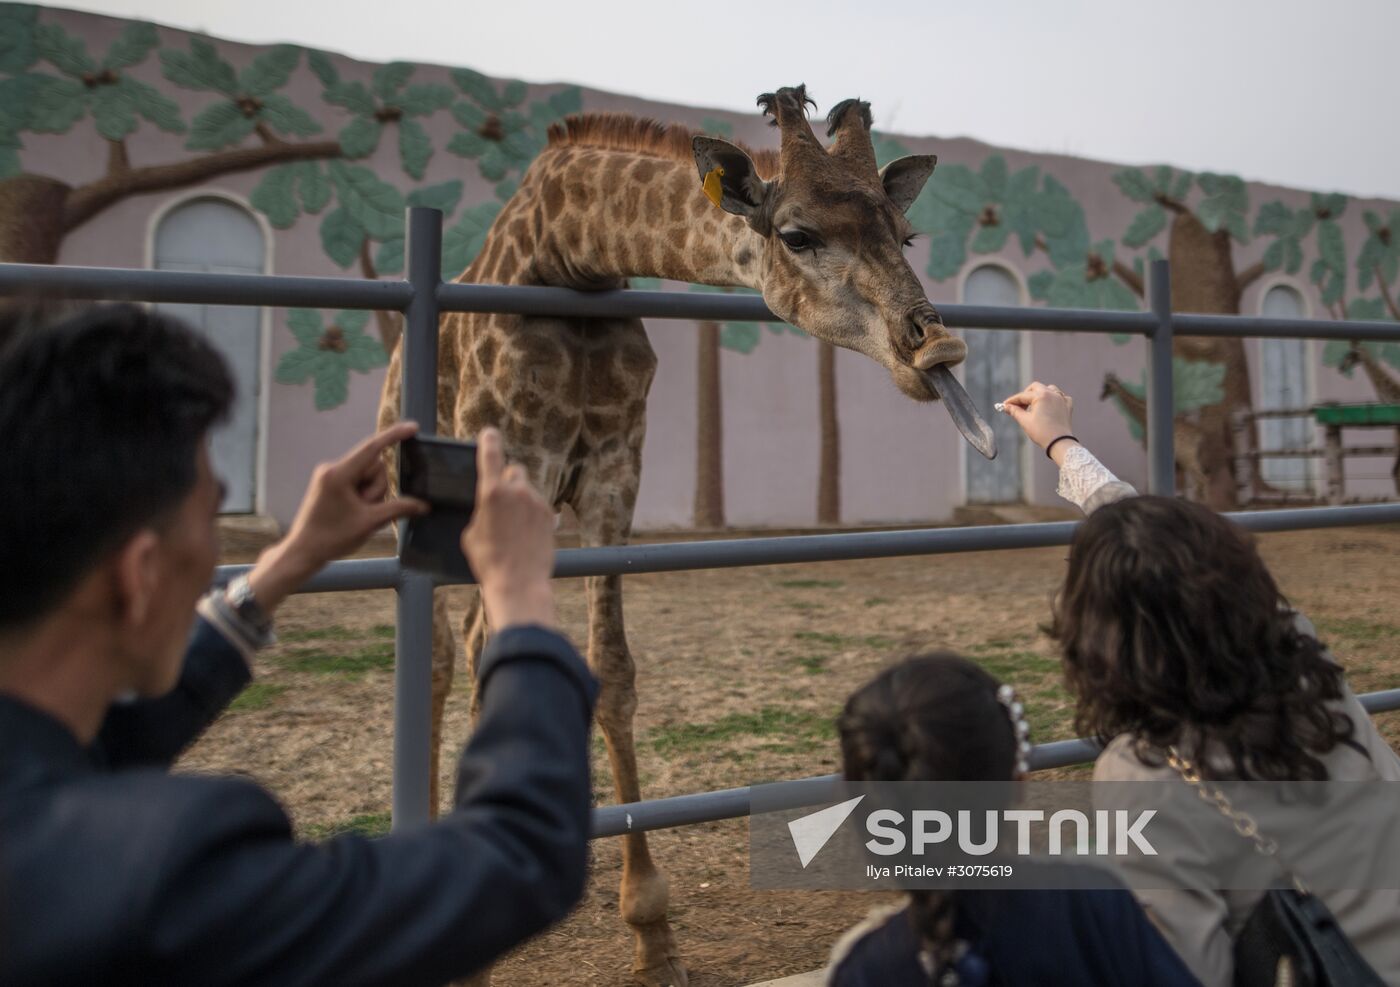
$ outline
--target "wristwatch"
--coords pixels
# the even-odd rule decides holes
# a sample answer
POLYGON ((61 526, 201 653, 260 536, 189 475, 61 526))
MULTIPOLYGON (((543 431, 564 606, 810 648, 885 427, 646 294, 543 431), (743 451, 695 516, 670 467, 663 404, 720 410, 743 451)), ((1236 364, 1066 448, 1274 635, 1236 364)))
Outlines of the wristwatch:
POLYGON ((239 623, 240 629, 248 633, 253 638, 250 642, 258 649, 274 643, 273 623, 271 618, 256 599, 249 581, 246 575, 240 575, 230 582, 224 594, 224 600, 232 617, 239 623))

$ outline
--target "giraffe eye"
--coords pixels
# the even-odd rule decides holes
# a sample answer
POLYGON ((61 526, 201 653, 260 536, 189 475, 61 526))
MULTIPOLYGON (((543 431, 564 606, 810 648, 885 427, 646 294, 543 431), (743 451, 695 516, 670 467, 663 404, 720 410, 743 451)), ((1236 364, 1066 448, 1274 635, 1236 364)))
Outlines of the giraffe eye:
POLYGON ((779 237, 787 247, 795 252, 801 252, 817 246, 815 239, 801 229, 779 232, 779 237))

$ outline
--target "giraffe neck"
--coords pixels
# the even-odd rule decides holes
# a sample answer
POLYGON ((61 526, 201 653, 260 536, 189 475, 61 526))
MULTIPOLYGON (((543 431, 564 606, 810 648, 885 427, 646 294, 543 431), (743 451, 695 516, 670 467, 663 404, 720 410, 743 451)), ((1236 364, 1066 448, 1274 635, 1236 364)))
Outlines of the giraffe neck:
POLYGON ((533 252, 533 278, 538 283, 580 287, 609 287, 628 277, 649 277, 722 286, 761 288, 760 266, 762 239, 741 218, 725 213, 706 198, 692 163, 629 152, 583 147, 558 147, 546 152, 531 171, 529 193, 534 203, 536 241, 533 252))
POLYGON ((1124 408, 1136 421, 1145 426, 1147 415, 1146 401, 1136 395, 1125 386, 1122 382, 1115 379, 1112 383, 1113 390, 1117 399, 1124 408))
POLYGON ((1385 403, 1400 403, 1400 381, 1395 380, 1379 363, 1371 353, 1363 348, 1358 351, 1363 369, 1370 380, 1380 400, 1385 403))

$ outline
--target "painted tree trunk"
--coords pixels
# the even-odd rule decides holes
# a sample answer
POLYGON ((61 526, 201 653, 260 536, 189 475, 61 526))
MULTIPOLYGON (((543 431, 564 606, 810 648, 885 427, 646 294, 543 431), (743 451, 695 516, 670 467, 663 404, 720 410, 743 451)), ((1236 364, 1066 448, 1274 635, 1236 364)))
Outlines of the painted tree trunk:
POLYGON ((840 502, 840 442, 837 403, 835 366, 836 350, 831 343, 819 342, 820 457, 817 504, 817 520, 819 524, 839 524, 841 519, 840 502))
POLYGON ((699 322, 698 327, 697 374, 697 452, 694 506, 694 526, 703 529, 723 528, 725 524, 723 488, 723 433, 720 364, 720 324, 713 322, 699 322))
POLYGON ((0 262, 46 264, 55 263, 66 232, 64 215, 71 187, 56 180, 29 174, 22 174, 0 181, 0 262))
MULTIPOLYGON (((1240 505, 1231 460, 1235 453, 1231 422, 1234 411, 1252 411, 1252 391, 1243 340, 1236 338, 1176 337, 1174 348, 1177 356, 1193 361, 1224 364, 1224 399, 1220 403, 1199 409, 1202 444, 1199 452, 1202 469, 1207 479, 1207 504, 1217 510, 1235 509, 1240 505)), ((1192 213, 1182 212, 1175 215, 1170 229, 1169 252, 1172 274, 1172 307, 1175 312, 1239 315, 1241 294, 1229 236, 1224 230, 1212 234, 1192 213)), ((1259 446, 1253 427, 1245 435, 1248 451, 1259 446)), ((1251 469, 1252 483, 1260 484, 1257 462, 1251 469)))

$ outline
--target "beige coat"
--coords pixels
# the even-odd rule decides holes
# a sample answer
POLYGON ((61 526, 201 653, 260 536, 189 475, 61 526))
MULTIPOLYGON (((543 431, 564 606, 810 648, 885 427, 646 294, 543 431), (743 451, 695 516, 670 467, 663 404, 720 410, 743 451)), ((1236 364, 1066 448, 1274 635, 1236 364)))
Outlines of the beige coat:
MULTIPOLYGON (((1191 890, 1140 890, 1135 893, 1151 919, 1206 987, 1229 987, 1233 978, 1233 935, 1237 933, 1263 893, 1258 891, 1217 891, 1213 880, 1241 850, 1239 845, 1207 845, 1195 844, 1196 853, 1134 858, 1123 874, 1130 884, 1160 883, 1191 890)), ((1400 889, 1324 891, 1319 894, 1353 943, 1386 983, 1400 985, 1400 889)), ((1400 759, 1381 736, 1349 687, 1335 707, 1346 714, 1356 726, 1354 739, 1367 753, 1340 744, 1321 758, 1331 779, 1341 781, 1400 781, 1400 759)), ((1095 762, 1095 781, 1152 780, 1184 784, 1169 766, 1147 766, 1133 753, 1131 739, 1126 734, 1113 740, 1095 762)), ((1308 869, 1310 826, 1296 810, 1278 819, 1257 813, 1260 831, 1275 840, 1305 881, 1308 869)), ((1348 817, 1328 820, 1331 833, 1341 827, 1345 837, 1327 849, 1342 845, 1362 854, 1381 843, 1375 827, 1400 825, 1400 821, 1348 817)), ((1087 513, 1102 505, 1136 493, 1131 486, 1116 480, 1099 488, 1082 503, 1087 513)), ((1316 636, 1314 627, 1301 614, 1297 619, 1301 631, 1316 636)), ((1202 803, 1201 811, 1215 811, 1202 803)))

